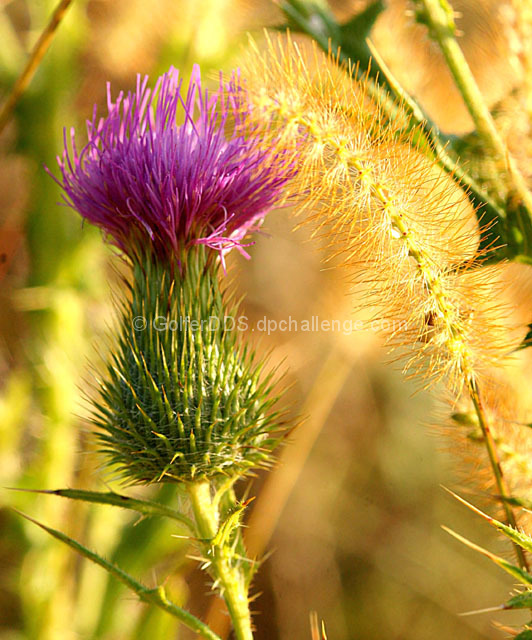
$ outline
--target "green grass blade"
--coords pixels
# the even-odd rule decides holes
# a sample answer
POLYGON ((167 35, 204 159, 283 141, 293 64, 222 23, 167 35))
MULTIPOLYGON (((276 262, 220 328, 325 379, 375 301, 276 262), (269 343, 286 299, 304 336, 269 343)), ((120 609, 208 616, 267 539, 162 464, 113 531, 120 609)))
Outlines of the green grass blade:
MULTIPOLYGON (((527 499, 514 496, 498 496, 499 499, 512 505, 524 508, 528 510, 532 510, 532 501, 527 499)), ((532 428, 532 424, 524 424, 523 426, 527 427, 532 428)))
POLYGON ((532 609, 532 590, 528 590, 514 596, 504 604, 503 609, 532 609))

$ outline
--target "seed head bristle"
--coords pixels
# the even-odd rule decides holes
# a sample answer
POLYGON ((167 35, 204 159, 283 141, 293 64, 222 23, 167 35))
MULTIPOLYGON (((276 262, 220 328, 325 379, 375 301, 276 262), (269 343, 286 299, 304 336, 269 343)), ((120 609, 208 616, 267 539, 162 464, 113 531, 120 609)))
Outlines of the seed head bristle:
MULTIPOLYGON (((491 368, 483 383, 483 406, 495 441, 500 452, 500 465, 507 484, 510 496, 527 501, 532 500, 532 485, 530 481, 532 474, 532 421, 532 404, 529 391, 532 378, 532 353, 529 348, 522 348, 527 335, 527 326, 532 320, 532 290, 530 286, 532 267, 516 263, 504 265, 498 274, 499 279, 498 304, 505 304, 509 310, 506 326, 506 336, 512 343, 512 354, 502 362, 495 368, 491 368)), ((478 473, 479 463, 483 455, 483 434, 473 418, 472 423, 456 421, 445 430, 453 442, 458 444, 460 453, 467 463, 466 474, 485 490, 493 490, 493 477, 478 473), (470 472, 473 466, 475 473, 470 472)), ((470 399, 465 395, 456 403, 458 416, 474 416, 470 399)), ((529 527, 532 523, 529 513, 520 510, 518 523, 529 527)), ((478 336, 489 344, 490 335, 478 336)), ((491 313, 488 306, 484 313, 491 313)))

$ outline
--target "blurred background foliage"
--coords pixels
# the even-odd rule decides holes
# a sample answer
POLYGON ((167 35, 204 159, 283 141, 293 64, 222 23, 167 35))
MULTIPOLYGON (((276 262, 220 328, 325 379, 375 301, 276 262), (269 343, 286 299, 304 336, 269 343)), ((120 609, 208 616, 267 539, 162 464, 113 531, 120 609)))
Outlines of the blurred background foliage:
MULTIPOLYGON (((271 548, 255 583, 257 639, 309 640, 309 611, 325 619, 330 639, 476 639, 502 637, 489 615, 458 617, 458 613, 503 601, 512 585, 497 569, 440 531, 443 522, 497 551, 499 543, 438 487, 455 485, 458 471, 448 443, 437 434, 438 408, 433 397, 403 379, 396 366, 389 366, 378 336, 371 332, 255 332, 262 348, 288 367, 294 411, 306 418, 270 479, 256 478, 249 490, 256 499, 247 535, 252 549, 271 548)), ((75 0, 37 73, 0 141, 0 486, 33 489, 73 487, 105 490, 106 484, 90 440, 85 396, 95 375, 89 364, 105 351, 105 334, 113 316, 113 291, 121 265, 111 249, 71 211, 57 205, 60 193, 42 166, 52 167, 61 148, 63 126, 82 128, 95 103, 104 106, 106 80, 116 92, 134 87, 136 73, 160 74, 171 64, 188 74, 196 61, 214 84, 218 70, 234 67, 251 31, 260 41, 262 28, 284 23, 279 7, 267 0, 75 0)), ((0 640, 121 640, 193 637, 165 613, 148 610, 98 567, 91 566, 4 507, 0 511, 0 640)), ((154 519, 138 522, 127 513, 65 501, 57 497, 2 490, 1 503, 19 508, 103 553, 149 585, 164 580, 173 599, 222 629, 225 618, 206 595, 205 578, 195 571, 188 546, 171 524, 154 519)), ((261 319, 355 320, 348 276, 320 259, 308 227, 294 231, 294 218, 285 210, 271 214, 247 261, 231 255, 233 285, 245 296, 243 311, 252 327, 261 319)), ((405 0, 389 0, 371 35, 392 71, 447 134, 465 135, 472 126, 437 51, 407 13, 405 0)), ((461 0, 452 3, 461 13, 462 45, 487 101, 507 116, 509 138, 520 131, 512 123, 511 99, 523 73, 509 1, 461 0)), ((49 0, 0 0, 0 93, 5 97, 57 3, 49 0)), ((331 4, 337 19, 346 20, 365 8, 365 1, 347 0, 331 4)), ((173 488, 164 486, 157 492, 129 488, 130 495, 150 495, 168 503, 179 499, 173 488)), ((504 614, 503 623, 519 622, 519 614, 504 614)), ((123 489, 107 477, 113 490, 123 489)))

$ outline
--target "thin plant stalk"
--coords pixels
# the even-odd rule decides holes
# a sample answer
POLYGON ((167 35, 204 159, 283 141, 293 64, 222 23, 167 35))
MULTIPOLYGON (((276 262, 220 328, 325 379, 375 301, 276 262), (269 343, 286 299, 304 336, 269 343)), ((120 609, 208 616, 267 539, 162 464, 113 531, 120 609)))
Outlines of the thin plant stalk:
MULTIPOLYGON (((469 394, 473 403, 485 444, 499 494, 502 501, 507 523, 517 530, 517 524, 513 510, 508 500, 510 494, 502 470, 496 445, 483 408, 480 393, 477 385, 473 379, 468 382, 468 388, 469 394)), ((514 543, 515 554, 521 568, 527 571, 529 568, 527 559, 521 547, 514 543)))
POLYGON ((8 97, 2 106, 0 113, 0 135, 7 123, 18 101, 29 84, 47 51, 62 20, 73 0, 61 0, 52 15, 49 22, 31 51, 29 58, 24 68, 15 83, 8 97))

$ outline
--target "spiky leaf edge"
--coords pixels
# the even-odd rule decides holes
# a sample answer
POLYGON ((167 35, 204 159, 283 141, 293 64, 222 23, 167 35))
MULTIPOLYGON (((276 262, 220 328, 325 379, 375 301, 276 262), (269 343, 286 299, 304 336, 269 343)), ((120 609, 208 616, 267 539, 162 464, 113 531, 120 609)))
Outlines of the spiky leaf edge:
POLYGON ((12 489, 19 491, 60 496, 65 498, 93 503, 115 506, 129 510, 135 511, 144 517, 157 516, 166 517, 178 521, 191 532, 195 531, 193 523, 189 518, 175 510, 161 504, 151 501, 134 498, 113 492, 102 492, 85 490, 71 489, 39 490, 31 489, 12 489))
POLYGON ((14 509, 17 513, 27 520, 33 523, 55 538, 61 541, 89 560, 100 566, 134 592, 143 602, 157 606, 176 618, 192 630, 207 640, 222 640, 206 624, 168 599, 165 593, 164 587, 160 585, 154 588, 148 588, 117 566, 109 562, 74 539, 59 531, 47 526, 21 511, 14 509))

